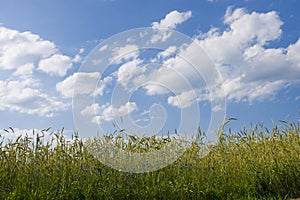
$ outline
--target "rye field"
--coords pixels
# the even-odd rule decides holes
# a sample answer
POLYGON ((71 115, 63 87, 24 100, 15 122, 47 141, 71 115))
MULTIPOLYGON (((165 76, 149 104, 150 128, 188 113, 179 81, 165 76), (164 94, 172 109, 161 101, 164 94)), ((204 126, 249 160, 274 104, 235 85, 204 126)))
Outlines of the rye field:
MULTIPOLYGON (((265 128, 263 124, 258 124, 249 129, 245 128, 238 132, 232 132, 223 126, 218 130, 219 140, 218 144, 210 147, 210 153, 204 157, 199 156, 202 139, 205 134, 196 129, 197 140, 190 143, 190 147, 180 158, 170 165, 157 171, 141 173, 117 171, 103 164, 90 154, 83 141, 75 132, 71 141, 66 139, 62 131, 52 132, 50 128, 34 133, 35 137, 23 136, 13 140, 7 140, 1 136, 0 141, 1 148, 0 153, 0 199, 144 199, 265 199, 292 199, 300 197, 300 122, 281 121, 271 129, 265 128), (45 140, 46 135, 51 140, 45 140)), ((106 139, 112 140, 116 145, 126 151, 139 152, 145 152, 158 149, 175 138, 169 135, 162 139, 151 137, 141 143, 138 137, 127 137, 119 132, 117 139, 114 135, 107 135, 106 139)))

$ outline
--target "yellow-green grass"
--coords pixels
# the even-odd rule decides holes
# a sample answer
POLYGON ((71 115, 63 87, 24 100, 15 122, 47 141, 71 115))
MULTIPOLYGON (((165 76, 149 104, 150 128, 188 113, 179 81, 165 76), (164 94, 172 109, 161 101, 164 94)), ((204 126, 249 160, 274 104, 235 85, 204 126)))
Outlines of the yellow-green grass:
MULTIPOLYGON (((0 156, 0 199, 144 199, 275 199, 286 199, 300 197, 300 123, 282 122, 268 131, 261 123, 250 130, 246 129, 236 133, 226 132, 222 126, 219 132, 220 139, 218 145, 211 147, 210 153, 204 157, 198 156, 202 146, 202 137, 196 137, 197 141, 191 143, 189 148, 184 155, 171 165, 157 171, 145 173, 127 173, 108 168, 90 154, 76 133, 72 142, 67 142, 61 131, 53 134, 48 130, 43 130, 35 139, 27 137, 19 137, 15 141, 5 142, 2 138, 0 156), (43 136, 51 134, 52 140, 43 142, 43 136)), ((139 138, 129 137, 119 132, 119 137, 111 135, 108 139, 114 141, 116 145, 128 151, 143 152, 154 150, 175 139, 170 136, 163 139, 152 137, 146 139, 139 143, 139 138)), ((198 130, 197 136, 204 135, 198 130)))

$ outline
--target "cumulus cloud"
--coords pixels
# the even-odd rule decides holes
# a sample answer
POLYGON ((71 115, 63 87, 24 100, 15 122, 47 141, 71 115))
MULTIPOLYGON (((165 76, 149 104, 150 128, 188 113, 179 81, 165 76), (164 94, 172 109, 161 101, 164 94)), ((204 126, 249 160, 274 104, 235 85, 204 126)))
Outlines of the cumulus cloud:
MULTIPOLYGON (((149 74, 142 73, 135 77, 129 77, 132 83, 140 85, 144 82, 151 82, 156 84, 146 84, 143 86, 148 95, 167 94, 174 92, 178 96, 169 96, 168 101, 169 104, 177 107, 187 107, 196 101, 212 101, 223 98, 221 90, 225 90, 227 100, 232 101, 246 101, 250 103, 274 98, 279 90, 283 89, 294 83, 299 83, 300 65, 300 40, 293 44, 291 44, 287 47, 269 48, 268 45, 273 42, 280 39, 282 32, 281 27, 283 23, 280 19, 278 13, 273 11, 265 13, 251 12, 250 14, 246 9, 240 8, 235 9, 229 7, 224 16, 223 21, 226 27, 223 32, 214 27, 206 33, 195 36, 193 43, 182 47, 169 47, 164 51, 159 53, 154 61, 161 59, 162 63, 159 68, 145 71, 149 74), (205 59, 205 54, 200 55, 194 53, 200 45, 204 49, 220 71, 223 77, 223 80, 217 78, 217 74, 213 74, 209 59, 205 59), (186 60, 195 63, 201 63, 200 68, 194 69, 186 60), (195 95, 191 95, 191 87, 195 90, 195 95), (207 88, 203 87, 208 83, 213 88, 207 88), (199 78, 199 72, 203 79, 199 78), (173 53, 175 56, 170 57, 173 53)), ((167 17, 161 21, 161 24, 168 24, 165 20, 171 17, 167 17)), ((220 111, 220 107, 216 106, 213 111, 220 111)), ((159 27, 159 23, 155 23, 155 27, 159 27)))
POLYGON ((100 73, 98 72, 87 73, 83 72, 78 72, 71 75, 62 81, 56 84, 56 89, 63 97, 67 98, 71 98, 75 95, 87 95, 95 96, 99 95, 102 96, 104 92, 104 90, 107 86, 112 80, 112 78, 110 77, 106 77, 102 80, 98 80, 100 79, 100 73), (76 93, 74 94, 74 89, 76 89, 76 93))
POLYGON ((47 94, 42 92, 37 87, 33 87, 38 85, 35 80, 18 81, 16 80, 9 80, 1 81, 0 79, 0 110, 9 110, 27 114, 43 116, 52 117, 56 112, 67 109, 69 105, 62 102, 56 98, 52 97, 47 94))
POLYGON ((46 40, 42 40, 38 35, 33 34, 29 32, 21 32, 3 27, 0 27, 0 69, 16 69, 29 63, 35 63, 41 59, 49 56, 53 54, 56 50, 55 45, 51 42, 46 40))
POLYGON ((188 19, 192 16, 192 12, 191 11, 183 12, 179 12, 176 10, 174 10, 167 14, 164 19, 160 20, 160 22, 154 22, 152 23, 152 27, 156 29, 175 29, 177 25, 181 24, 182 23, 188 19))
POLYGON ((66 73, 72 66, 72 61, 70 57, 62 55, 56 54, 48 58, 40 60, 38 69, 48 74, 62 76, 66 75, 66 73))
POLYGON ((83 110, 81 112, 82 115, 93 115, 100 112, 100 111, 105 109, 107 106, 108 105, 102 105, 102 107, 99 106, 99 104, 95 104, 97 103, 93 104, 89 106, 88 106, 83 110))
POLYGON ((156 95, 169 94, 174 93, 179 95, 175 97, 171 96, 168 100, 168 103, 173 106, 185 108, 189 106, 194 102, 198 100, 198 90, 202 90, 205 85, 205 81, 210 84, 216 85, 221 83, 212 67, 214 66, 210 59, 206 55, 197 42, 193 42, 190 44, 185 44, 179 47, 171 46, 164 51, 158 53, 155 58, 150 61, 153 62, 160 62, 159 66, 155 68, 150 65, 144 64, 144 60, 138 59, 134 59, 126 62, 120 66, 116 73, 117 81, 129 92, 139 87, 145 89, 147 95, 156 95), (196 95, 192 96, 190 91, 196 89, 196 95), (180 102, 177 100, 181 98, 180 102), (199 52, 196 55, 195 52, 199 52))
POLYGON ((281 89, 287 86, 287 82, 283 80, 272 81, 268 81, 260 80, 249 82, 245 82, 243 81, 243 77, 238 77, 233 79, 229 79, 224 82, 224 88, 227 95, 227 99, 231 101, 236 101, 238 102, 243 101, 247 101, 251 103, 256 100, 261 101, 262 101, 268 98, 273 99, 279 89, 281 89))
POLYGON ((174 96, 170 96, 168 99, 168 104, 169 104, 176 107, 181 108, 185 108, 190 106, 196 101, 197 97, 197 96, 193 90, 189 90, 191 91, 186 91, 181 93, 181 94, 174 96))
POLYGON ((247 101, 251 103, 256 100, 272 99, 280 89, 284 88, 288 85, 299 81, 299 77, 295 74, 300 74, 299 65, 300 42, 299 41, 286 47, 276 48, 268 48, 267 45, 272 42, 280 39, 282 32, 281 26, 284 24, 280 19, 278 13, 273 11, 262 13, 253 12, 249 13, 244 8, 238 8, 234 10, 229 6, 224 17, 224 24, 229 27, 222 32, 215 28, 204 34, 200 34, 197 39, 200 45, 204 48, 211 58, 221 71, 224 79, 224 87, 227 95, 227 99, 234 101, 247 101))
MULTIPOLYGON (((214 65, 209 59, 201 48, 196 42, 192 42, 192 43, 188 45, 184 45, 178 48, 178 52, 176 52, 175 56, 169 57, 165 57, 162 62, 159 68, 151 70, 151 72, 147 75, 142 76, 134 81, 132 81, 137 83, 142 82, 148 82, 154 84, 147 84, 143 86, 146 91, 148 95, 165 94, 171 93, 180 94, 187 94, 189 93, 184 93, 193 89, 197 91, 197 95, 204 88, 206 84, 213 85, 220 85, 222 81, 218 79, 218 75, 214 69, 213 70, 214 65)), ((157 55, 161 58, 161 54, 167 55, 171 52, 175 52, 175 48, 170 47, 166 50, 171 49, 172 51, 161 52, 157 55)), ((172 97, 169 103, 175 104, 172 97)))
POLYGON ((134 60, 127 62, 120 66, 120 67, 117 72, 117 81, 127 89, 129 84, 132 83, 133 77, 135 77, 145 72, 148 69, 144 66, 145 67, 139 66, 142 64, 142 60, 138 59, 134 59, 134 60))
POLYGON ((27 63, 29 64, 26 64, 22 66, 21 66, 12 74, 15 76, 27 77, 31 77, 31 76, 33 73, 33 71, 35 67, 32 63, 27 63))
POLYGON ((288 60, 294 64, 294 67, 299 69, 300 67, 300 53, 299 55, 300 49, 300 37, 295 44, 291 44, 287 49, 287 60, 288 60))
POLYGON ((261 46, 266 44, 266 43, 279 38, 282 32, 281 28, 280 28, 283 23, 279 18, 278 13, 274 12, 262 13, 251 12, 250 14, 246 13, 244 9, 237 9, 233 11, 227 11, 225 16, 224 23, 228 26, 228 29, 221 33, 216 29, 209 30, 208 34, 203 34, 200 43, 203 47, 213 59, 216 63, 226 63, 237 62, 242 61, 243 52, 246 48, 256 44, 261 46))
POLYGON ((28 31, 22 32, 4 27, 0 25, 0 72, 6 74, 3 80, 0 81, 0 110, 9 110, 27 114, 51 117, 58 113, 60 111, 65 110, 70 106, 57 98, 49 94, 55 92, 50 89, 47 81, 39 79, 39 76, 36 72, 37 69, 42 72, 53 75, 64 76, 72 66, 73 62, 77 62, 80 58, 78 56, 74 58, 61 54, 53 42, 43 39, 38 35, 28 31))
MULTIPOLYGON (((185 91, 191 89, 192 86, 196 87, 196 85, 190 85, 191 82, 196 80, 200 76, 197 76, 196 70, 192 68, 190 64, 180 58, 176 57, 177 58, 172 58, 167 60, 162 64, 160 68, 151 71, 149 75, 137 79, 141 82, 146 81, 155 84, 148 84, 143 86, 146 91, 148 95, 165 94, 172 92, 176 93, 180 93, 185 91)), ((201 81, 199 79, 199 84, 201 81)))
POLYGON ((30 32, 21 32, 4 27, 0 25, 0 69, 5 70, 16 70, 15 75, 22 75, 22 71, 27 75, 31 73, 38 65, 41 70, 48 73, 61 76, 65 75, 65 72, 72 67, 72 59, 67 56, 59 54, 57 49, 54 43, 50 41, 42 39, 39 35, 34 34, 30 32))
POLYGON ((103 121, 111 121, 115 118, 121 117, 129 114, 133 112, 138 110, 138 108, 135 102, 127 102, 126 104, 122 105, 119 107, 115 107, 112 105, 110 105, 106 104, 101 106, 98 104, 93 104, 89 106, 88 106, 83 110, 81 112, 82 115, 95 115, 92 120, 95 123, 100 123, 103 121))
POLYGON ((152 24, 152 28, 156 30, 157 30, 157 34, 153 35, 150 42, 153 43, 160 41, 164 42, 165 41, 173 34, 166 29, 176 29, 177 25, 179 25, 187 20, 192 16, 192 12, 191 11, 183 12, 179 12, 176 10, 169 12, 160 22, 153 22, 152 24))

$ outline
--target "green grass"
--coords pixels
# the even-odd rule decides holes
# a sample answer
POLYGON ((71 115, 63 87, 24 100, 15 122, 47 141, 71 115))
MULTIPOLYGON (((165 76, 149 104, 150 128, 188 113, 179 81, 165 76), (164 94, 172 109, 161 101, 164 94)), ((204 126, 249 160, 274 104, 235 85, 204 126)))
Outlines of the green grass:
MULTIPOLYGON (((210 153, 202 159, 199 155, 201 140, 191 143, 189 148, 184 155, 171 165, 157 171, 139 174, 122 172, 109 168, 90 155, 80 138, 75 134, 72 142, 68 142, 61 132, 53 133, 48 130, 44 130, 40 133, 36 133, 37 138, 19 137, 15 141, 5 142, 2 137, 0 156, 0 199, 144 199, 274 199, 286 199, 300 197, 300 123, 283 122, 269 130, 260 124, 250 130, 246 129, 236 133, 225 132, 223 127, 219 130, 220 140, 218 145, 211 148, 210 153), (53 140, 43 142, 43 137, 50 134, 53 140)), ((120 147, 127 151, 140 152, 145 152, 158 149, 175 138, 169 137, 164 140, 151 137, 139 143, 137 138, 127 137, 120 133, 118 137, 107 137, 112 140, 120 147)))

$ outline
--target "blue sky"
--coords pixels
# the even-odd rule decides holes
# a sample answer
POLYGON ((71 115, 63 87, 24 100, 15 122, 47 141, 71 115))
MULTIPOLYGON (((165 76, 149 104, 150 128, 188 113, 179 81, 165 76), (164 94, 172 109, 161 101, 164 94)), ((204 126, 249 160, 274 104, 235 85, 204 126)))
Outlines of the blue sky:
MULTIPOLYGON (((0 2, 0 128, 13 127, 21 132, 35 128, 40 130, 51 126, 55 131, 63 127, 70 134, 77 129, 73 119, 72 98, 74 83, 88 54, 100 43, 105 41, 112 36, 133 29, 146 27, 157 28, 167 28, 185 34, 202 47, 221 74, 226 97, 226 118, 234 117, 239 119, 229 125, 235 130, 240 130, 244 125, 249 126, 250 122, 256 123, 264 121, 270 127, 272 118, 276 122, 290 114, 290 120, 298 121, 300 106, 300 14, 298 10, 300 2, 296 0, 261 1, 249 0, 239 1, 219 0, 176 0, 171 2, 163 1, 114 0, 62 1, 23 1, 11 0, 0 2)), ((218 100, 218 90, 208 98, 192 83, 196 96, 191 97, 189 90, 178 90, 176 94, 165 92, 156 87, 144 87, 134 92, 127 103, 112 105, 109 95, 117 83, 124 85, 124 75, 120 69, 130 62, 139 68, 131 68, 137 77, 130 77, 128 82, 133 81, 143 75, 158 82, 159 78, 167 75, 157 66, 156 76, 144 75, 142 64, 151 63, 151 55, 157 55, 163 51, 146 52, 144 57, 140 50, 138 55, 129 55, 129 59, 110 67, 116 71, 107 74, 99 83, 99 94, 92 105, 86 105, 86 110, 81 112, 91 116, 91 109, 96 116, 82 119, 95 124, 100 123, 104 131, 109 131, 114 118, 110 112, 114 112, 116 118, 131 116, 131 120, 143 127, 150 122, 149 108, 161 118, 164 113, 168 116, 164 127, 160 124, 163 120, 157 122, 162 131, 178 128, 180 121, 180 110, 196 103, 199 108, 189 111, 194 115, 200 112, 200 126, 207 131, 212 113, 223 108, 212 106, 212 100, 218 100)), ((85 85, 91 80, 98 80, 96 72, 86 76, 85 85)), ((175 78, 165 85, 171 88, 177 86, 171 85, 179 80, 175 78)), ((167 56, 161 61, 162 65, 173 59, 167 56)), ((178 52, 173 51, 174 58, 178 52)), ((192 81, 192 76, 186 79, 192 81)))

